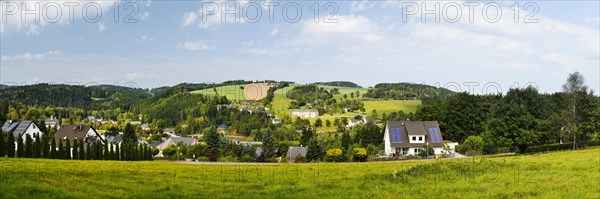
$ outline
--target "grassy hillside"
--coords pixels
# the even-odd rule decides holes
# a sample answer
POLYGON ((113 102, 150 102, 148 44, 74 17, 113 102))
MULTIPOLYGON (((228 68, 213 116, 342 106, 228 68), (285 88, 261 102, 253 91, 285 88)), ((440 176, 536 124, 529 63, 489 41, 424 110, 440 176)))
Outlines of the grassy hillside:
POLYGON ((223 95, 225 95, 228 99, 233 100, 245 100, 245 97, 243 91, 240 87, 245 85, 241 84, 237 85, 231 85, 215 87, 217 92, 216 94, 213 88, 192 91, 189 93, 195 94, 212 95, 216 95, 217 93, 222 96, 223 95))
POLYGON ((339 90, 339 94, 336 94, 332 96, 336 99, 338 99, 342 98, 344 94, 348 94, 348 98, 350 98, 350 93, 354 93, 357 91, 359 91, 361 96, 369 90, 368 88, 361 88, 345 87, 329 86, 319 85, 319 87, 322 87, 326 89, 326 90, 330 90, 334 88, 338 88, 339 90))
POLYGON ((193 165, 168 162, 67 161, 63 160, 20 159, 0 158, 0 198, 320 198, 324 197, 337 198, 525 198, 529 197, 542 198, 600 198, 600 148, 579 151, 569 151, 530 155, 486 158, 392 162, 342 163, 247 165, 214 164, 206 165, 193 165))
POLYGON ((388 114, 392 112, 397 112, 401 110, 406 113, 412 112, 416 111, 419 105, 421 105, 421 101, 419 100, 382 100, 380 101, 363 101, 365 105, 365 109, 367 114, 371 114, 372 110, 377 110, 378 114, 380 114, 380 115, 384 113, 388 114))

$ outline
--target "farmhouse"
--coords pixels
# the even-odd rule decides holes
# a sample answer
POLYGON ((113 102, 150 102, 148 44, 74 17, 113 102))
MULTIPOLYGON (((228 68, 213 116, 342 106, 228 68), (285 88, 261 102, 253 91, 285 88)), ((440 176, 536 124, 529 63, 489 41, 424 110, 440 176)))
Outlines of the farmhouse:
POLYGON ((82 141, 89 142, 99 141, 105 144, 105 140, 98 133, 93 127, 86 125, 64 125, 55 133, 54 138, 57 142, 69 139, 72 144, 74 140, 76 137, 78 141, 82 141))
POLYGON ((318 110, 314 109, 294 109, 292 112, 291 116, 294 118, 296 117, 305 118, 315 118, 319 116, 319 114, 318 110))
POLYGON ((162 150, 163 152, 163 149, 173 145, 182 144, 186 146, 191 146, 196 145, 198 144, 198 140, 196 138, 178 137, 170 137, 170 138, 161 143, 157 145, 156 146, 157 149, 159 149, 159 154, 156 155, 156 157, 163 157, 162 150))
POLYGON ((2 131, 7 132, 12 132, 14 137, 15 138, 16 138, 20 135, 22 135, 23 140, 25 140, 27 135, 32 136, 30 137, 36 139, 34 138, 38 135, 42 135, 44 134, 40 130, 35 123, 30 120, 21 120, 23 121, 15 120, 7 120, 3 126, 2 127, 2 131))
POLYGON ((45 124, 47 128, 52 128, 56 127, 58 130, 60 127, 60 125, 57 119, 52 116, 51 115, 50 119, 46 119, 44 122, 44 124, 45 124))
POLYGON ((286 158, 290 160, 291 161, 293 161, 297 156, 306 157, 307 152, 307 148, 305 147, 290 146, 288 149, 286 156, 286 158))
POLYGON ((400 155, 404 156, 411 155, 419 155, 426 144, 433 147, 435 154, 442 154, 443 146, 444 145, 439 126, 437 121, 388 121, 386 125, 384 136, 385 150, 385 154, 389 156, 396 155, 400 155))

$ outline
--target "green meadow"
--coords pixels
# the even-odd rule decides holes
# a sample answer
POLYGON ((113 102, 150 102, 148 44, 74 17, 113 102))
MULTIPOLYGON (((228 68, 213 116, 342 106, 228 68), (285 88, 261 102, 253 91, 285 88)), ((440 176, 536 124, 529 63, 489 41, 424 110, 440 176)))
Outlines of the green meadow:
POLYGON ((80 161, 32 159, 16 159, 0 158, 0 198, 320 198, 324 197, 331 198, 600 198, 600 147, 586 150, 555 152, 525 155, 435 160, 353 163, 257 164, 189 164, 162 161, 146 162, 80 161))
POLYGON ((192 91, 189 93, 195 94, 212 95, 216 95, 217 93, 222 96, 226 96, 228 99, 233 100, 245 100, 244 92, 243 91, 240 87, 245 85, 228 85, 226 86, 221 86, 213 88, 198 90, 192 91), (217 92, 216 94, 215 92, 215 88, 217 92))
POLYGON ((415 112, 417 109, 420 104, 421 106, 421 101, 419 100, 377 100, 375 101, 363 101, 365 108, 367 114, 371 114, 372 110, 377 110, 378 114, 380 115, 384 113, 388 114, 392 112, 394 112, 403 111, 404 113, 415 112))

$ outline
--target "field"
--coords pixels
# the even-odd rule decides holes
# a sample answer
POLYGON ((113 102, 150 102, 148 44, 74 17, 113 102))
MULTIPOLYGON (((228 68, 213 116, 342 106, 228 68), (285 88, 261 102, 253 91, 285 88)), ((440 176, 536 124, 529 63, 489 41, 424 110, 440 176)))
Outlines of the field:
POLYGON ((248 84, 244 86, 244 90, 243 92, 246 100, 260 100, 266 97, 269 89, 273 86, 271 84, 263 83, 255 83, 253 84, 248 84))
MULTIPOLYGON (((244 100, 246 99, 243 91, 240 87, 246 85, 227 85, 229 86, 224 86, 216 87, 216 91, 217 91, 219 95, 225 95, 228 99, 233 100, 244 100)), ((216 94, 213 88, 208 88, 210 89, 204 89, 200 90, 192 91, 189 93, 196 94, 210 95, 214 95, 216 94)))
POLYGON ((322 87, 326 89, 326 90, 330 90, 334 88, 338 88, 339 92, 339 94, 336 94, 332 96, 336 99, 344 98, 342 97, 344 96, 342 95, 347 94, 349 100, 350 98, 350 93, 355 93, 357 90, 362 98, 362 94, 366 93, 369 89, 370 88, 359 88, 343 87, 339 87, 318 85, 320 86, 318 87, 322 87))
POLYGON ((392 112, 397 112, 401 110, 406 113, 412 112, 416 111, 419 105, 421 105, 421 101, 419 100, 383 100, 379 101, 363 101, 365 106, 366 112, 367 114, 371 114, 372 110, 377 110, 378 114, 380 115, 384 113, 388 114, 392 112))
POLYGON ((600 198, 600 147, 586 150, 557 152, 529 155, 420 161, 351 163, 268 164, 216 164, 197 165, 158 161, 150 162, 74 161, 30 159, 14 159, 0 158, 0 198, 323 198, 516 198, 600 198))

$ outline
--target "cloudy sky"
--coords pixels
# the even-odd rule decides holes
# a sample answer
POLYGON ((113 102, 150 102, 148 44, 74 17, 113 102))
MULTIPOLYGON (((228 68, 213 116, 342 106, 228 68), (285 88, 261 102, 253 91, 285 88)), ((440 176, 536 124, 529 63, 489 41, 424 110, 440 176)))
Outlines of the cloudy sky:
POLYGON ((453 90, 487 93, 532 84, 544 92, 558 92, 570 72, 578 71, 583 74, 588 85, 598 93, 600 89, 600 6, 598 1, 551 1, 530 3, 518 1, 480 2, 453 2, 385 1, 333 1, 327 5, 324 1, 245 1, 139 1, 129 2, 104 0, 91 4, 87 1, 39 2, 39 9, 35 10, 36 2, 24 1, 10 2, 2 1, 0 12, 2 18, 0 26, 1 38, 0 82, 7 84, 31 84, 41 82, 81 84, 133 84, 146 88, 173 85, 183 82, 219 82, 235 79, 258 80, 286 80, 301 83, 320 81, 349 80, 367 87, 382 82, 414 82, 447 87, 453 90))

